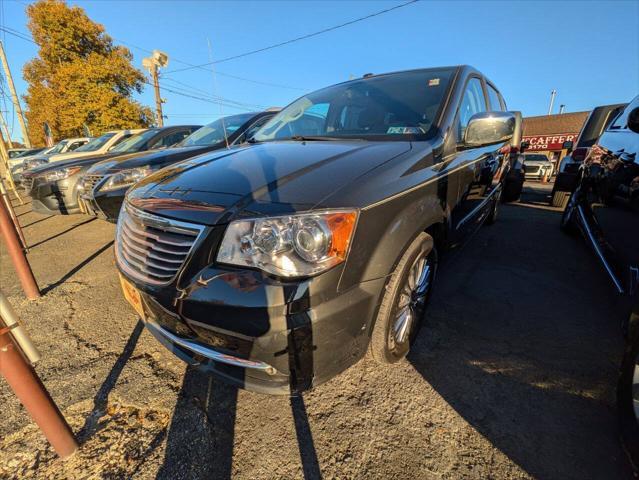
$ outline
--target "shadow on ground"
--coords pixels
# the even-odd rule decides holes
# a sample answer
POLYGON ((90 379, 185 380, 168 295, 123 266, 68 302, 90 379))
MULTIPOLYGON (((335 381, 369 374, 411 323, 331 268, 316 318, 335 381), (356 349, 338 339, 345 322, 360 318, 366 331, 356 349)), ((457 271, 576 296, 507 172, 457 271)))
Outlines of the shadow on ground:
POLYGON ((557 237, 560 212, 546 209, 544 199, 551 186, 527 188, 519 206, 529 206, 526 216, 503 215, 495 226, 488 227, 442 268, 427 323, 409 357, 413 366, 452 407, 493 445, 535 478, 631 478, 618 441, 614 400, 617 372, 622 346, 620 322, 615 313, 618 300, 581 238, 557 237))
MULTIPOLYGON (((205 373, 189 367, 186 371, 182 386, 168 432, 164 462, 157 475, 157 479, 206 479, 210 478, 227 479, 232 477, 234 436, 238 396, 237 388, 228 385, 205 373)), ((303 398, 299 395, 290 397, 291 408, 304 476, 306 480, 322 479, 316 451, 303 398)))

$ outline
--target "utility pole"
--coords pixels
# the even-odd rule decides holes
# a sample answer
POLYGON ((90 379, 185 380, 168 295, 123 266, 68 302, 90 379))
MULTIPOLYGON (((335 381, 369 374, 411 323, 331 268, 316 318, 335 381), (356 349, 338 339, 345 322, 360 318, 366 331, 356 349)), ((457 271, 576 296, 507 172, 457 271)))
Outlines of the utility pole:
POLYGON ((152 65, 151 72, 152 76, 155 95, 156 111, 157 122, 159 127, 163 127, 163 123, 162 100, 160 94, 159 78, 158 73, 158 69, 157 65, 152 65))
POLYGON ((7 141, 9 149, 13 148, 13 145, 8 127, 8 126, 4 117, 1 110, 0 111, 0 125, 4 130, 5 133, 7 137, 7 141))
POLYGON ((157 123, 159 127, 163 127, 162 99, 160 95, 159 76, 159 68, 168 66, 168 55, 165 53, 158 50, 153 50, 152 56, 143 58, 142 64, 150 73, 152 77, 155 96, 156 110, 157 123))
POLYGON ((551 92, 551 96, 549 108, 548 113, 548 115, 551 115, 554 103, 555 97, 557 93, 557 92, 554 88, 551 92))
POLYGON ((2 42, 0 42, 0 59, 2 63, 9 88, 21 128, 24 143, 27 148, 31 148, 32 146, 29 138, 25 120, 16 91, 12 76, 9 67, 2 42))

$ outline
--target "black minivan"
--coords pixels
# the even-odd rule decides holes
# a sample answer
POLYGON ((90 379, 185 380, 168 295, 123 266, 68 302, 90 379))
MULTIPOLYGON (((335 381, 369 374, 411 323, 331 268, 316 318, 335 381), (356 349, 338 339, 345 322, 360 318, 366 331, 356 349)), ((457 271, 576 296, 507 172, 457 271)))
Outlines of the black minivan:
POLYGON ((372 75, 319 90, 299 98, 268 121, 245 145, 203 155, 164 169, 139 182, 128 193, 117 224, 115 252, 124 294, 158 340, 187 362, 211 372, 240 387, 266 393, 285 394, 302 391, 326 381, 358 361, 367 351, 382 365, 403 360, 423 321, 441 253, 462 242, 483 224, 497 221, 501 195, 508 175, 511 144, 520 146, 519 115, 508 111, 499 90, 482 74, 468 65, 372 75))

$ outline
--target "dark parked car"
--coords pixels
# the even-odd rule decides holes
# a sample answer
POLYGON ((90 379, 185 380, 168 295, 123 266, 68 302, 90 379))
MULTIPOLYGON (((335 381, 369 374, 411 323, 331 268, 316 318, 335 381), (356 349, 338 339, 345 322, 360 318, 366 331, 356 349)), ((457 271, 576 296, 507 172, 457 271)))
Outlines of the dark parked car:
POLYGON ((195 131, 174 148, 164 151, 153 152, 142 156, 120 157, 104 161, 95 165, 87 171, 82 184, 81 205, 84 212, 112 222, 116 221, 127 190, 135 183, 155 171, 183 160, 205 153, 241 144, 274 115, 276 111, 264 111, 264 112, 240 114, 221 118, 195 131))
POLYGON ((328 87, 298 99, 275 116, 254 135, 249 145, 203 155, 164 169, 135 185, 128 193, 118 220, 115 252, 124 293, 157 339, 188 363, 212 372, 240 387, 273 394, 299 392, 326 381, 358 361, 368 351, 382 365, 403 360, 421 325, 435 277, 440 253, 464 241, 476 229, 497 219, 500 197, 509 166, 504 155, 516 133, 516 115, 506 110, 501 94, 482 74, 467 65, 374 75, 328 87))
POLYGON ((80 185, 80 181, 89 168, 97 162, 110 158, 130 158, 146 154, 149 150, 153 150, 166 148, 182 140, 201 126, 184 125, 159 128, 147 129, 141 133, 126 137, 106 154, 81 158, 65 160, 43 165, 32 170, 26 171, 22 174, 22 185, 26 193, 32 197, 32 207, 33 211, 44 214, 71 214, 81 212, 78 197, 80 185))
POLYGON ((590 114, 583 126, 575 144, 568 142, 563 146, 568 149, 570 153, 563 158, 560 164, 556 178, 553 187, 551 199, 551 205, 556 207, 565 208, 568 200, 577 183, 579 169, 589 150, 618 114, 624 109, 627 104, 616 104, 596 107, 590 114))
POLYGON ((578 174, 577 185, 569 200, 562 219, 562 228, 569 232, 579 230, 591 246, 615 289, 621 296, 618 303, 622 312, 620 320, 627 334, 627 348, 622 368, 618 391, 618 402, 621 419, 621 427, 627 450, 636 468, 639 469, 639 216, 639 95, 620 114, 616 116, 589 151, 578 174))

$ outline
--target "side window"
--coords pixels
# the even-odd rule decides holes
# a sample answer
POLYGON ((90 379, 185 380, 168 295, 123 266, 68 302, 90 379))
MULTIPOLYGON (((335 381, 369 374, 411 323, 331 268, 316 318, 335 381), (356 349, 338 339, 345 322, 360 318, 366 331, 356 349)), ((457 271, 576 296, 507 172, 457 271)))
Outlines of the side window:
POLYGON ((458 113, 457 126, 458 142, 463 139, 465 130, 471 117, 477 113, 486 111, 486 104, 481 82, 479 78, 471 78, 467 83, 458 113))
POLYGON ((73 151, 82 145, 83 145, 84 142, 76 141, 77 142, 73 142, 68 148, 68 151, 73 151))
POLYGON ((490 107, 492 111, 503 111, 504 109, 501 103, 499 93, 489 84, 487 84, 487 89, 490 107))

